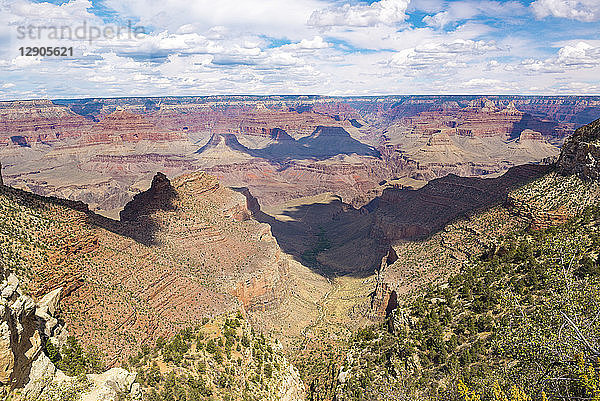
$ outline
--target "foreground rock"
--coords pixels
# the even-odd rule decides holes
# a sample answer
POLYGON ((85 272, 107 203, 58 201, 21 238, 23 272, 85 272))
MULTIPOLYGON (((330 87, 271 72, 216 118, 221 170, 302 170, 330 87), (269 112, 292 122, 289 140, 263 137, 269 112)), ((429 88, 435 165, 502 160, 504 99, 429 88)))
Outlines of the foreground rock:
POLYGON ((55 317, 62 288, 53 290, 36 303, 34 299, 23 293, 18 279, 15 274, 2 271, 3 280, 0 289, 0 391, 3 396, 12 396, 16 399, 33 400, 41 399, 51 401, 64 399, 68 396, 80 396, 83 401, 108 401, 117 400, 126 395, 132 400, 141 400, 141 392, 139 384, 135 383, 135 375, 123 369, 115 368, 100 375, 89 375, 82 377, 69 377, 59 370, 55 366, 44 352, 44 345, 48 340, 59 347, 65 339, 66 331, 55 317))

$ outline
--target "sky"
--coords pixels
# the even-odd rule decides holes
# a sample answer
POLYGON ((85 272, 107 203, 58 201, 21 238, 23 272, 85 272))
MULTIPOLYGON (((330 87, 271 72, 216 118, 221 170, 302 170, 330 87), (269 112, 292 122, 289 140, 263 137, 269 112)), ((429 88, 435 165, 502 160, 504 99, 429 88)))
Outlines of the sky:
POLYGON ((341 96, 431 94, 600 95, 600 0, 381 0, 377 1, 343 0, 70 0, 66 1, 0 0, 0 101, 13 99, 238 94, 311 94, 341 96), (26 56, 27 48, 73 48, 63 56, 26 56))

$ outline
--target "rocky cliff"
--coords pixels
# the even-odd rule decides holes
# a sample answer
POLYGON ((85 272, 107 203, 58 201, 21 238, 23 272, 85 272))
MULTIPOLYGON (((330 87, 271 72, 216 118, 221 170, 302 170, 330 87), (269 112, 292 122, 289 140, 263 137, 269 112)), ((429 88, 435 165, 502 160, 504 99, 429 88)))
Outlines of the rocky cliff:
POLYGON ((45 295, 37 302, 31 297, 25 294, 16 275, 3 270, 0 297, 0 391, 5 398, 20 400, 30 400, 43 399, 51 401, 58 401, 69 395, 76 396, 88 401, 115 401, 125 396, 133 400, 141 401, 142 395, 139 384, 135 383, 135 375, 123 369, 116 368, 99 375, 89 375, 82 377, 69 377, 55 366, 45 353, 45 344, 50 341, 56 347, 63 345, 66 338, 66 330, 57 317, 62 288, 58 288, 45 295))
POLYGON ((5 183, 43 195, 51 195, 87 202, 91 209, 116 219, 122 207, 149 184, 156 170, 172 176, 211 169, 225 185, 249 187, 264 205, 272 205, 298 197, 313 195, 331 189, 341 194, 346 202, 359 207, 380 194, 379 181, 405 177, 422 180, 438 178, 449 174, 480 176, 502 173, 513 165, 538 161, 557 155, 556 145, 575 128, 576 122, 587 119, 600 109, 596 98, 565 98, 441 96, 419 97, 402 96, 375 98, 290 97, 226 97, 138 98, 0 102, 0 154, 5 167, 5 183), (514 142, 527 129, 541 133, 545 144, 529 141, 514 142), (567 105, 575 108, 571 115, 565 115, 567 105), (343 139, 334 132, 349 133, 343 139), (440 142, 447 134, 450 142, 440 142))
POLYGON ((422 238, 436 231, 455 219, 483 210, 504 201, 508 192, 513 189, 539 177, 550 169, 546 166, 526 165, 513 168, 500 177, 485 179, 462 177, 451 175, 431 181, 421 189, 415 191, 408 189, 386 189, 380 197, 376 199, 371 207, 376 208, 374 215, 375 222, 372 231, 372 235, 390 242, 401 240, 422 238))
POLYGON ((123 213, 123 222, 106 219, 72 203, 38 196, 8 187, 0 187, 0 211, 4 217, 0 223, 0 261, 27 278, 26 285, 31 293, 40 295, 58 286, 63 287, 63 303, 64 319, 73 334, 85 344, 95 344, 106 353, 109 365, 118 363, 144 344, 151 344, 161 335, 168 336, 203 317, 243 308, 260 322, 260 311, 276 311, 289 290, 288 261, 271 234, 269 226, 253 220, 245 195, 219 185, 216 179, 206 174, 185 175, 170 182, 163 174, 156 176, 150 189, 131 202, 123 213))
POLYGON ((600 178, 600 120, 596 120, 590 124, 580 128, 574 134, 565 144, 557 165, 558 172, 566 175, 575 174, 584 179, 592 180, 596 180, 600 178))

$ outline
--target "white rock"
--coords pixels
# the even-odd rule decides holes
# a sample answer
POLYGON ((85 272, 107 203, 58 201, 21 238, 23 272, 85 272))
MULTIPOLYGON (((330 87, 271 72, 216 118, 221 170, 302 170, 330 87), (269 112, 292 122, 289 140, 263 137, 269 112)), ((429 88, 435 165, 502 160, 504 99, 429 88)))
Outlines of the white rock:
POLYGON ((60 287, 47 294, 38 302, 35 313, 39 319, 44 333, 46 337, 51 337, 55 335, 57 327, 59 323, 57 319, 54 316, 57 311, 61 293, 63 287, 60 287))
POLYGON ((10 379, 10 376, 12 373, 14 365, 14 355, 12 351, 11 344, 11 333, 9 325, 5 320, 0 323, 0 383, 5 384, 9 383, 10 379))
POLYGON ((93 389, 82 397, 82 401, 117 401, 119 394, 128 394, 133 401, 142 400, 142 394, 139 384, 135 382, 136 374, 121 368, 113 368, 101 374, 92 374, 87 376, 93 384, 93 389))
POLYGON ((3 287, 1 292, 0 294, 2 297, 6 299, 10 299, 16 291, 19 284, 19 280, 18 279, 14 273, 11 273, 8 278, 7 281, 3 287))
POLYGON ((60 299, 61 292, 62 290, 62 286, 50 292, 43 297, 38 303, 36 313, 37 315, 38 311, 47 313, 52 316, 54 316, 57 310, 60 299))
POLYGON ((57 370, 55 366, 45 354, 41 353, 32 364, 29 376, 29 380, 25 386, 23 391, 25 396, 31 399, 37 399, 45 389, 47 387, 54 381, 57 370))

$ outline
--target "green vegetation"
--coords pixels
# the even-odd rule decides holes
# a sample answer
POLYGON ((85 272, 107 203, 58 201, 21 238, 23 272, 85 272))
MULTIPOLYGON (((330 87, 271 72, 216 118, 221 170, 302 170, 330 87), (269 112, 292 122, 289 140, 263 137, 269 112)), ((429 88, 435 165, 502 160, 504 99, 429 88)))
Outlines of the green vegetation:
POLYGON ((148 401, 245 400, 275 400, 280 387, 287 378, 287 362, 278 343, 254 332, 240 314, 221 317, 213 321, 203 320, 203 324, 196 327, 184 329, 168 340, 160 338, 154 348, 143 346, 139 353, 129 359, 129 369, 137 372, 139 382, 148 401))
POLYGON ((329 249, 332 246, 326 235, 325 230, 321 227, 319 227, 318 239, 313 248, 305 251, 302 255, 302 260, 309 265, 313 266, 317 264, 317 257, 319 253, 329 249))
POLYGON ((372 400, 403 396, 413 399, 465 400, 519 400, 600 399, 598 380, 600 337, 600 322, 597 318, 600 301, 600 231, 600 207, 590 206, 578 217, 561 226, 541 231, 523 231, 501 239, 481 255, 472 258, 460 273, 450 278, 446 284, 433 287, 398 310, 383 324, 358 331, 353 340, 351 350, 343 366, 337 391, 339 400, 372 400), (583 372, 587 372, 585 380, 581 379, 583 372))
POLYGON ((77 401, 81 400, 83 394, 90 390, 91 384, 85 375, 80 375, 74 381, 67 383, 54 383, 50 384, 42 396, 34 401, 77 401))
POLYGON ((307 401, 330 400, 334 398, 337 380, 337 375, 342 360, 347 349, 340 344, 319 344, 319 346, 306 350, 295 358, 294 363, 300 372, 301 377, 307 388, 307 401))
POLYGON ((72 335, 67 338, 66 344, 61 347, 60 350, 49 341, 45 342, 45 353, 56 366, 66 374, 70 376, 79 376, 91 373, 100 373, 105 370, 101 360, 101 356, 99 350, 95 347, 90 347, 86 352, 72 335))

